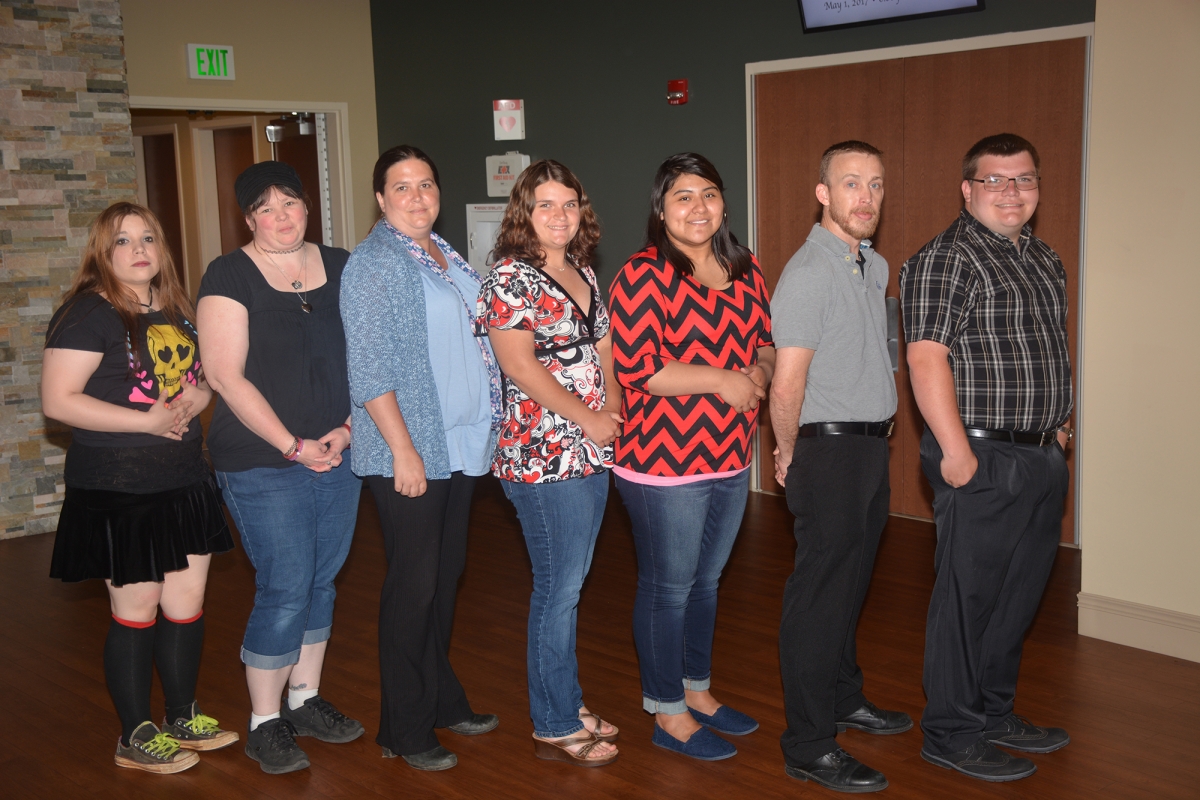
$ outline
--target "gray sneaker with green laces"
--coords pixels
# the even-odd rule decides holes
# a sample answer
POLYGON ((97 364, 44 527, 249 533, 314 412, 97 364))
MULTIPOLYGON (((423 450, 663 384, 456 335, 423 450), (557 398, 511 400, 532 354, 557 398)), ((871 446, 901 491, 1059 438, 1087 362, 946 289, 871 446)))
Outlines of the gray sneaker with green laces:
POLYGON ((201 751, 216 750, 235 743, 240 738, 236 732, 220 729, 217 720, 202 713, 197 703, 193 702, 190 711, 190 719, 181 718, 171 722, 164 720, 163 732, 175 738, 183 749, 201 751))
POLYGON ((150 721, 146 721, 137 727, 130 738, 130 743, 127 747, 118 739, 114 763, 119 767, 137 769, 153 773, 164 774, 176 773, 187 769, 198 763, 199 758, 195 753, 181 749, 180 743, 173 736, 162 732, 150 721))

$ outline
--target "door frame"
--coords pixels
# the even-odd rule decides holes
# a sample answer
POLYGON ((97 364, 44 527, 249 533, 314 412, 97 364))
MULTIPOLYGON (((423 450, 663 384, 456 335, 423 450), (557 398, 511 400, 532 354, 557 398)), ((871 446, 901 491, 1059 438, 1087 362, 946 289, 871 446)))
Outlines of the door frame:
MULTIPOLYGON (((354 196, 352 180, 348 102, 334 102, 262 100, 170 97, 130 95, 129 102, 130 109, 240 111, 247 115, 301 111, 325 114, 327 143, 330 154, 329 162, 330 214, 335 246, 351 249, 354 245, 354 209, 351 200, 354 196)), ((221 124, 206 126, 210 121, 201 119, 195 121, 206 127, 221 127, 221 124)), ((256 138, 256 154, 259 146, 256 138)))
MULTIPOLYGON (((1085 343, 1083 325, 1085 314, 1088 138, 1090 127, 1090 101, 1094 23, 1081 24, 884 48, 748 63, 745 67, 748 245, 753 250, 757 249, 756 180, 755 79, 757 75, 901 58, 907 58, 1078 38, 1086 39, 1086 49, 1080 201, 1079 288, 1077 320, 1077 351, 1074 355, 1074 374, 1075 394, 1074 423, 1077 430, 1083 431, 1083 405, 1081 373, 1085 343)), ((1075 438, 1075 515, 1074 546, 1081 545, 1081 509, 1084 436, 1075 438)), ((760 455, 757 436, 752 446, 751 491, 765 492, 760 480, 760 455)))

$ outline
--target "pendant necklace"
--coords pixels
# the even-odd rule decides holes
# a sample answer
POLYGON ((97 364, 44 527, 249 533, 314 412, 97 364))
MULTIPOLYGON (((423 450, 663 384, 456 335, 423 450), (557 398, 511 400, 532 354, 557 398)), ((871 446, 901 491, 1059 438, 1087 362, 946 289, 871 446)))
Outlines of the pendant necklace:
POLYGON ((313 307, 307 300, 307 289, 302 296, 300 291, 305 284, 300 278, 290 280, 287 275, 271 257, 270 252, 291 253, 301 250, 302 262, 301 274, 306 279, 307 251, 303 243, 299 248, 289 251, 267 251, 259 247, 255 241, 254 246, 284 277, 290 281, 290 285, 301 300, 301 308, 306 313, 310 313, 313 307))
POLYGON ((142 303, 138 299, 138 304, 148 310, 152 310, 153 300, 153 286, 152 283, 149 287, 149 303, 142 303))

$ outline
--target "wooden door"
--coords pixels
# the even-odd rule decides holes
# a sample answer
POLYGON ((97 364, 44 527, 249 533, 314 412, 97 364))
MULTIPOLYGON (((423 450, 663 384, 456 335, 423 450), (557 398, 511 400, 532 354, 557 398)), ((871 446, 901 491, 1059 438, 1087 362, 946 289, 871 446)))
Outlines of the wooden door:
POLYGON ((285 127, 285 136, 277 145, 277 159, 292 166, 296 171, 310 200, 305 240, 314 243, 323 243, 323 206, 321 200, 321 190, 319 157, 316 134, 300 134, 298 125, 292 124, 285 127))
POLYGON ((249 243, 252 238, 236 198, 234 189, 236 178, 243 171, 255 163, 253 130, 250 126, 217 128, 212 131, 216 181, 217 201, 222 253, 228 253, 249 243))
MULTIPOLYGON (((769 287, 773 288, 785 263, 802 243, 821 210, 813 194, 820 155, 829 144, 851 138, 866 140, 884 151, 885 198, 875 245, 891 266, 888 296, 898 296, 898 271, 904 260, 945 228, 961 210, 961 158, 971 144, 987 135, 1007 131, 1025 136, 1040 150, 1043 187, 1033 229, 1061 255, 1068 276, 1069 336, 1073 355, 1077 353, 1078 273, 1086 41, 1068 40, 759 75, 755 79, 757 249, 769 287)), ((932 518, 931 491, 921 471, 918 450, 923 424, 912 395, 901 341, 896 430, 891 440, 892 513, 932 518)), ((761 486, 776 488, 770 456, 775 443, 768 422, 760 435, 761 486)), ((1072 479, 1063 520, 1063 541, 1074 541, 1074 483, 1072 479)), ((1068 452, 1069 467, 1074 477, 1074 452, 1068 452)))
POLYGON ((148 207, 159 219, 182 286, 187 286, 186 267, 184 257, 175 137, 173 132, 141 136, 145 167, 145 190, 148 207))

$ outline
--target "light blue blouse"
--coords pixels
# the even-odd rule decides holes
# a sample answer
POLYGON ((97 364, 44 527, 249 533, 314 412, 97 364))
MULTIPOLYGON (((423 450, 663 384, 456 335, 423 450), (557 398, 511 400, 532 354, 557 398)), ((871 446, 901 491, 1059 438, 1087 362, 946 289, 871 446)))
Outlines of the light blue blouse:
POLYGON ((450 260, 447 274, 454 282, 453 286, 422 263, 420 274, 426 309, 429 355, 439 399, 451 470, 474 476, 489 473, 493 444, 488 373, 467 317, 464 301, 473 305, 478 297, 479 283, 450 260))

